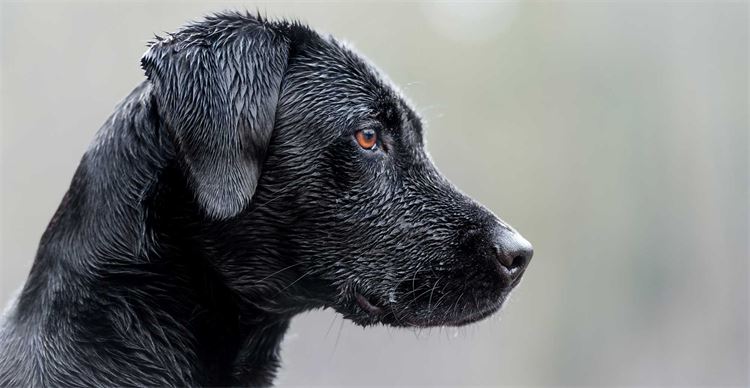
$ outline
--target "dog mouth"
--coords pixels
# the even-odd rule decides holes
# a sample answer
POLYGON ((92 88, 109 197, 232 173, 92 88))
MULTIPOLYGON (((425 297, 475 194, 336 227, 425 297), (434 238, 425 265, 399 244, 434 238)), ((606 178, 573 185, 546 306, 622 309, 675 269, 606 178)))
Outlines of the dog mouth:
POLYGON ((373 300, 369 299, 359 292, 355 292, 355 299, 360 308, 366 312, 371 315, 378 316, 383 314, 384 310, 380 307, 373 300))

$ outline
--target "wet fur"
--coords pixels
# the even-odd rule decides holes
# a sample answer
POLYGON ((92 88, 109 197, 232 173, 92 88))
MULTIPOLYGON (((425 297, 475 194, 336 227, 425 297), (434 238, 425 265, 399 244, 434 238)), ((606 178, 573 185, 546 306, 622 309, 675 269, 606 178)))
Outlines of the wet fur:
POLYGON ((373 66, 349 48, 298 23, 266 21, 251 15, 228 13, 208 17, 154 43, 141 61, 148 78, 115 109, 82 159, 68 191, 43 236, 30 276, 0 328, 0 386, 121 386, 270 385, 279 363, 279 345, 293 315, 312 308, 331 307, 360 325, 381 323, 399 326, 459 325, 479 319, 497 310, 513 284, 493 274, 491 253, 486 247, 488 230, 512 230, 487 210, 454 188, 435 168, 424 151, 421 121, 402 96, 373 66), (377 128, 381 142, 377 151, 362 150, 350 135, 362 127, 377 128), (383 311, 367 311, 358 295, 383 311))

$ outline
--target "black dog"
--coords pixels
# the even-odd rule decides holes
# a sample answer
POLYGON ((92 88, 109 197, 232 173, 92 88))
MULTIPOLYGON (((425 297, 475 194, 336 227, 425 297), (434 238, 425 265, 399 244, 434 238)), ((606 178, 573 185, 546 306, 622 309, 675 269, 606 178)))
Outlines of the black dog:
POLYGON ((330 37, 324 37, 297 23, 268 21, 248 15, 230 13, 213 16, 154 42, 141 61, 148 79, 135 89, 110 117, 83 158, 68 191, 41 240, 35 262, 23 290, 5 317, 0 334, 0 386, 128 386, 271 385, 278 362, 279 345, 293 315, 311 308, 331 307, 356 323, 404 326, 462 325, 481 319, 498 310, 509 292, 517 284, 532 255, 531 246, 510 227, 450 184, 435 168, 424 150, 421 120, 398 93, 367 61, 330 37))

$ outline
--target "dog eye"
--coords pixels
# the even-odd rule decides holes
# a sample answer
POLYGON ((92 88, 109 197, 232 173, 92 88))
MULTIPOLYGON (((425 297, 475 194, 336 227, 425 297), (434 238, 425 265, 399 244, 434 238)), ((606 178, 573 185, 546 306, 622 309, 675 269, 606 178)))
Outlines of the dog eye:
POLYGON ((372 150, 376 148, 377 142, 377 132, 372 129, 364 129, 356 132, 355 137, 359 145, 364 149, 372 150))

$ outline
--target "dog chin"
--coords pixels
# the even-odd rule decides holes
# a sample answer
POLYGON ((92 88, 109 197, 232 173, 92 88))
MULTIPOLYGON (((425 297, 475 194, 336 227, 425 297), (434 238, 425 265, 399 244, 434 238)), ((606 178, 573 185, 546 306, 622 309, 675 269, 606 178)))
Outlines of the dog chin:
POLYGON ((477 307, 460 311, 453 311, 437 310, 430 313, 427 308, 415 311, 401 310, 398 305, 382 306, 374 302, 373 298, 369 298, 356 292, 352 298, 354 303, 350 303, 346 311, 340 311, 344 317, 361 326, 380 324, 397 327, 418 327, 422 328, 442 326, 457 327, 477 322, 486 318, 499 311, 508 297, 510 291, 504 291, 496 298, 486 300, 477 307))
POLYGON ((506 293, 497 300, 487 301, 484 306, 469 310, 461 311, 450 314, 439 313, 434 316, 427 315, 423 316, 417 316, 407 321, 409 326, 424 327, 446 326, 453 327, 458 327, 474 323, 484 319, 492 315, 500 310, 506 298, 506 293))

